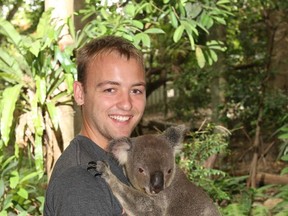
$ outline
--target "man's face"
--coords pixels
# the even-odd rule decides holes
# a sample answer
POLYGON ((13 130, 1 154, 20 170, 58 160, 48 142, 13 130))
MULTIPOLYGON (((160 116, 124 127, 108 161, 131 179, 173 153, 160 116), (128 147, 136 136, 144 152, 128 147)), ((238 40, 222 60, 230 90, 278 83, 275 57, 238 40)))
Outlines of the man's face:
POLYGON ((134 58, 130 58, 129 60, 115 52, 107 54, 102 54, 96 57, 90 64, 87 69, 87 78, 85 90, 79 81, 74 83, 74 91, 75 99, 78 105, 82 105, 82 110, 83 124, 81 133, 91 139, 103 148, 105 148, 109 139, 114 138, 118 138, 124 136, 129 136, 142 117, 144 110, 146 101, 145 86, 145 73, 142 67, 134 58))

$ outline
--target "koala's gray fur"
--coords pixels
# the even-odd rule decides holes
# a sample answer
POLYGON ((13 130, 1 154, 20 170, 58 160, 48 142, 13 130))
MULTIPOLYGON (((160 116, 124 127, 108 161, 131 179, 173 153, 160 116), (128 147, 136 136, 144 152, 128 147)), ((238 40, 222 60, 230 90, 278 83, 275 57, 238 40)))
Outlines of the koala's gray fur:
POLYGON ((216 216, 220 215, 219 211, 212 201, 203 190, 189 181, 183 172, 179 169, 175 163, 175 155, 183 139, 183 134, 185 130, 185 126, 169 127, 162 135, 145 135, 134 138, 123 138, 110 141, 110 151, 120 164, 124 166, 125 172, 133 187, 126 186, 114 176, 105 162, 97 161, 96 169, 102 173, 102 177, 107 181, 113 193, 122 205, 128 215, 133 216, 151 215, 152 216, 206 216, 216 216))

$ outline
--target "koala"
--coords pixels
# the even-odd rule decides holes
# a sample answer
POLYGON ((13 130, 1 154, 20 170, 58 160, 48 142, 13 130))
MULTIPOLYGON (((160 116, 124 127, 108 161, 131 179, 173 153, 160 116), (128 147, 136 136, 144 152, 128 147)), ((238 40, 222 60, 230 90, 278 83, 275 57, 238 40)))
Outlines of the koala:
POLYGON ((124 171, 132 186, 124 184, 111 172, 107 163, 100 161, 96 161, 96 169, 106 181, 109 185, 113 193, 122 205, 127 215, 132 216, 180 216, 189 216, 193 215, 198 216, 216 216, 220 215, 218 209, 208 195, 201 188, 197 186, 188 179, 185 174, 175 163, 175 155, 180 149, 184 134, 185 126, 169 127, 163 134, 149 134, 131 138, 126 137, 112 140, 109 144, 109 151, 118 161, 120 165, 123 165, 124 171))

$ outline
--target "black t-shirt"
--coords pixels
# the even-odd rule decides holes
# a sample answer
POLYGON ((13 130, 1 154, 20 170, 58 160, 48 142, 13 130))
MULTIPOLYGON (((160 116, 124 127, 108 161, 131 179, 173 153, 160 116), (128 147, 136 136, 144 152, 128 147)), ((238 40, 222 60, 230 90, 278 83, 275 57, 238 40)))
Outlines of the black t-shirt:
POLYGON ((44 216, 87 216, 103 216, 122 215, 123 209, 118 201, 114 196, 105 180, 99 176, 92 175, 87 169, 88 163, 91 161, 103 160, 109 163, 111 171, 124 183, 128 185, 128 181, 124 174, 122 169, 114 159, 102 149, 92 141, 86 137, 79 135, 77 135, 62 154, 56 163, 52 173, 46 193, 44 208, 44 216))

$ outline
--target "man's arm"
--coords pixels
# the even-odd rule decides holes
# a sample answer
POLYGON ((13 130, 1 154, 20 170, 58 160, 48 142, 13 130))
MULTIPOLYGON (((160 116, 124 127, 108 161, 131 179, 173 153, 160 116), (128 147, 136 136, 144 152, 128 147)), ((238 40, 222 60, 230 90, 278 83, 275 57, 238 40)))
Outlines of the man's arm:
POLYGON ((105 180, 98 176, 95 177, 88 172, 85 167, 81 166, 76 166, 68 169, 62 174, 49 183, 46 193, 46 197, 44 207, 44 216, 52 216, 59 215, 63 216, 67 215, 71 216, 88 215, 94 216, 117 215, 121 215, 123 211, 122 208, 116 198, 113 196, 111 191, 105 180))

